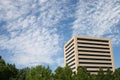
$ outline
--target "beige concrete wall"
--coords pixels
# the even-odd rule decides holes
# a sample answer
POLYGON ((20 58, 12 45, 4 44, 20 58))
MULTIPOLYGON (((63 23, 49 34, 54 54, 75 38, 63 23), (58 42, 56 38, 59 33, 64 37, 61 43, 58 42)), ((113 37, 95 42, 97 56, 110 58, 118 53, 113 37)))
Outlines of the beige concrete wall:
MULTIPOLYGON (((70 68, 74 68, 74 67, 76 68, 72 70, 75 71, 77 71, 77 68, 80 66, 86 66, 90 67, 89 66, 93 67, 91 66, 96 67, 94 66, 98 67, 112 67, 111 70, 113 71, 115 70, 114 65, 114 59, 112 50, 112 46, 110 40, 106 38, 98 38, 92 37, 78 36, 74 36, 65 44, 64 49, 64 63, 66 66, 66 63, 69 63, 69 65, 73 64, 74 62, 75 64, 71 66, 70 67, 70 68), (73 40, 74 40, 70 45, 69 43, 73 40), (82 39, 80 40, 76 39, 78 38, 82 39), (74 58, 75 60, 72 62, 71 62, 74 58), (85 60, 84 58, 89 58, 85 60), (87 60, 89 59, 94 59, 92 60, 87 60), (75 48, 72 50, 70 49, 75 48), (72 44, 73 42, 74 44, 74 45, 72 44), (74 53, 71 52, 75 51, 74 52, 74 53), (75 55, 74 56, 74 57, 71 56, 75 55), (97 59, 99 60, 94 60, 97 59), (96 41, 97 40, 99 41, 96 41), (83 51, 80 51, 81 50, 83 51), (68 59, 70 60, 67 60, 68 59), (113 64, 110 64, 111 63, 113 64)), ((92 70, 98 70, 99 68, 89 68, 88 70, 90 69, 90 70, 94 69, 92 70)), ((91 72, 94 73, 96 72, 91 72)), ((107 68, 103 68, 105 69, 107 68)))
POLYGON ((113 66, 112 70, 115 71, 114 58, 112 48, 112 44, 110 40, 109 39, 109 43, 110 53, 112 61, 112 68, 113 66))

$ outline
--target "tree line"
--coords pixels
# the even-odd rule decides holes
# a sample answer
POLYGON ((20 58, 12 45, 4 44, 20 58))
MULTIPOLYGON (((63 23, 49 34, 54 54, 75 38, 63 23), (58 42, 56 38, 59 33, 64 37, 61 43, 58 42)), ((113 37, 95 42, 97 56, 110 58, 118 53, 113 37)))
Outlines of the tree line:
POLYGON ((100 67, 100 69, 97 74, 91 74, 86 70, 87 69, 83 67, 79 67, 77 71, 77 73, 73 73, 71 69, 67 66, 63 67, 60 67, 60 66, 56 68, 56 69, 53 73, 52 70, 48 67, 50 66, 46 67, 43 66, 39 65, 38 65, 35 67, 29 68, 17 69, 14 64, 10 64, 6 63, 1 57, 0 62, 0 80, 120 80, 120 68, 118 68, 114 71, 116 72, 113 72, 109 69, 108 68, 105 74, 104 72, 100 67))

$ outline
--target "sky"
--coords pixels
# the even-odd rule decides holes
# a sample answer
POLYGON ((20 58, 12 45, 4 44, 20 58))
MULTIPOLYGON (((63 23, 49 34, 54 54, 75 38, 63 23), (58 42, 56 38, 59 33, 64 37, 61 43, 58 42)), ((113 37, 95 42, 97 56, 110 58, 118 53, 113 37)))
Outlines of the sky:
POLYGON ((64 64, 64 54, 63 49, 64 45, 71 37, 75 35, 82 36, 101 37, 102 38, 110 38, 112 42, 113 51, 115 66, 116 68, 120 67, 120 0, 0 0, 0 54, 4 60, 8 63, 15 64, 17 68, 21 69, 22 68, 26 67, 30 67, 38 65, 42 65, 46 66, 48 65, 54 70, 56 67, 65 65, 64 64))

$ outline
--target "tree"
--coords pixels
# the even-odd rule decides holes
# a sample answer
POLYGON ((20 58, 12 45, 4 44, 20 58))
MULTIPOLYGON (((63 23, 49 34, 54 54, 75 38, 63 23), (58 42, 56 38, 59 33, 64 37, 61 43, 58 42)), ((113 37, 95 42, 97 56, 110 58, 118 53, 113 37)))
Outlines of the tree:
POLYGON ((78 67, 76 76, 76 80, 89 80, 90 78, 90 73, 86 71, 88 70, 84 67, 78 67))
POLYGON ((105 75, 104 80, 114 80, 113 77, 113 72, 108 68, 105 75))
POLYGON ((25 68, 18 70, 15 66, 14 64, 6 64, 6 63, 1 57, 0 59, 0 80, 120 80, 120 68, 116 69, 115 72, 113 72, 109 69, 108 68, 106 72, 104 72, 102 68, 99 69, 98 74, 90 74, 85 67, 78 67, 77 71, 78 72, 74 74, 68 65, 67 65, 64 67, 57 67, 57 68, 53 74, 51 70, 48 65, 48 67, 46 67, 39 65, 35 67, 29 68, 25 68))
POLYGON ((55 71, 55 77, 54 75, 55 79, 56 80, 73 80, 74 78, 73 79, 73 75, 72 71, 68 65, 64 66, 66 67, 58 67, 55 71))
POLYGON ((0 80, 12 80, 16 78, 17 72, 19 70, 16 69, 15 65, 10 64, 6 64, 4 60, 1 58, 0 59, 0 80))
POLYGON ((91 74, 90 76, 90 80, 97 80, 96 74, 91 74))
POLYGON ((26 76, 30 69, 31 68, 26 67, 28 68, 25 68, 18 70, 18 74, 17 75, 16 80, 25 80, 26 76))
POLYGON ((46 68, 42 66, 39 65, 34 68, 31 68, 27 74, 26 76, 26 80, 49 80, 47 79, 52 80, 52 72, 49 67, 46 68))
POLYGON ((5 61, 2 59, 0 59, 0 80, 7 80, 8 79, 6 75, 6 71, 7 69, 5 61))
POLYGON ((104 72, 102 68, 100 68, 97 75, 97 80, 104 80, 105 74, 104 76, 104 72))
POLYGON ((73 80, 73 73, 71 69, 68 65, 66 65, 63 70, 64 79, 67 80, 71 80, 72 79, 73 80))
POLYGON ((120 80, 120 68, 119 68, 115 70, 114 75, 114 80, 120 80))
POLYGON ((17 70, 14 64, 12 65, 13 64, 8 64, 6 65, 7 69, 7 74, 6 72, 7 76, 8 74, 9 80, 17 79, 16 78, 18 72, 18 68, 17 70))
POLYGON ((64 74, 64 68, 63 68, 59 66, 59 68, 58 66, 56 70, 55 71, 54 78, 57 80, 63 80, 64 78, 63 74, 64 76, 63 72, 64 74))

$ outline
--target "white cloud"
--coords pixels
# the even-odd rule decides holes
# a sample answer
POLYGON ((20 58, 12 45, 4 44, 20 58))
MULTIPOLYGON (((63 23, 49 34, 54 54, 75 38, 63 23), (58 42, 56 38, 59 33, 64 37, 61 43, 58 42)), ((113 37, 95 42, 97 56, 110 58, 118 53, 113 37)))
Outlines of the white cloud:
POLYGON ((60 7, 64 7, 66 5, 61 6, 59 6, 63 4, 67 1, 63 0, 60 1, 52 0, 51 1, 45 0, 46 1, 42 0, 19 0, 16 1, 12 0, 6 0, 4 1, 0 1, 0 13, 1 13, 0 17, 0 21, 4 21, 7 23, 5 28, 9 35, 0 35, 0 48, 10 50, 13 54, 10 54, 10 56, 12 55, 12 57, 8 58, 9 61, 16 64, 18 66, 33 66, 39 64, 48 64, 53 65, 51 64, 61 65, 61 56, 56 56, 60 54, 58 53, 61 49, 60 45, 59 45, 61 36, 59 35, 58 35, 57 31, 58 31, 56 27, 54 27, 55 25, 61 21, 63 16, 64 16, 65 10, 60 7), (56 57, 55 59, 54 61, 52 57, 56 57))
POLYGON ((120 1, 118 0, 90 0, 85 1, 83 0, 79 0, 78 6, 77 6, 76 10, 77 10, 75 15, 76 19, 73 24, 73 35, 79 35, 77 34, 81 35, 94 36, 100 37, 101 36, 112 38, 112 39, 114 43, 114 44, 119 43, 120 43, 120 39, 119 41, 120 35, 120 28, 116 26, 120 23, 120 1))
POLYGON ((27 32, 22 33, 22 31, 17 37, 16 35, 18 34, 16 30, 13 34, 13 32, 9 32, 11 33, 11 39, 5 39, 8 37, 2 36, 1 35, 2 40, 0 41, 1 43, 1 47, 4 49, 12 50, 12 51, 14 54, 12 58, 12 59, 9 60, 12 61, 12 62, 17 64, 18 65, 31 65, 29 64, 36 62, 34 63, 43 64, 43 63, 50 64, 55 63, 53 59, 52 61, 52 58, 60 49, 58 42, 59 44, 59 36, 56 32, 55 30, 50 30, 49 32, 49 29, 45 28, 31 28, 26 31, 27 32))

